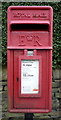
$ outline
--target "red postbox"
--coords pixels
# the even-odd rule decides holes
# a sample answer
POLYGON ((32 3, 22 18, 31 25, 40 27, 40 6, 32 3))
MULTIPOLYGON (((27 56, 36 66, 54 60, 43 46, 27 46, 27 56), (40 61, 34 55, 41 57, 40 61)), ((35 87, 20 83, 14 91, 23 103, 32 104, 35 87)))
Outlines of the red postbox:
POLYGON ((46 113, 51 111, 52 105, 51 106, 52 100, 52 27, 53 15, 53 11, 51 7, 49 6, 10 6, 8 9, 8 42, 7 46, 8 58, 8 89, 9 111, 12 112, 35 113, 46 113))

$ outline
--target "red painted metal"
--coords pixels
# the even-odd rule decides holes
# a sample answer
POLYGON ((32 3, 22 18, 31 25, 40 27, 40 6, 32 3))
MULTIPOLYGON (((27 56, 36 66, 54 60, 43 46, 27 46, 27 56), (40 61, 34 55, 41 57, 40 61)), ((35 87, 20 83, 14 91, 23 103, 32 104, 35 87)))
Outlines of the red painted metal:
POLYGON ((7 47, 8 73, 8 107, 10 112, 14 112, 33 113, 46 113, 51 111, 52 109, 52 33, 53 15, 53 11, 51 7, 49 6, 10 6, 8 9, 8 22, 7 26, 8 28, 7 30, 8 34, 7 47), (38 94, 22 94, 21 91, 21 61, 23 60, 38 60, 39 62, 39 90, 38 94), (28 55, 28 51, 33 51, 33 55, 28 55))

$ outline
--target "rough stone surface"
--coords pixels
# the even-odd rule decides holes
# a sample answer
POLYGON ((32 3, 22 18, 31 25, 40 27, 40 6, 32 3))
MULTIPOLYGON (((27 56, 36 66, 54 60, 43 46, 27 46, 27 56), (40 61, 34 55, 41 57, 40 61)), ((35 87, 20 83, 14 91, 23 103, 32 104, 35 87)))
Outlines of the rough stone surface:
MULTIPOLYGON (((41 120, 39 119, 43 120, 41 119, 45 120, 43 119, 48 120, 61 120, 61 83, 60 85, 61 81, 61 75, 60 74, 61 70, 56 70, 54 71, 53 72, 52 88, 52 112, 45 114, 47 113, 41 114, 36 114, 38 113, 34 114, 33 118, 35 119, 33 120, 41 120)), ((3 78, 0 82, 1 83, 0 88, 0 96, 2 93, 2 104, 1 102, 0 107, 1 109, 1 103, 2 105, 2 119, 0 120, 9 120, 10 117, 10 120, 24 120, 24 113, 9 113, 8 110, 8 102, 7 87, 7 70, 5 67, 2 71, 2 75, 4 79, 3 78)))

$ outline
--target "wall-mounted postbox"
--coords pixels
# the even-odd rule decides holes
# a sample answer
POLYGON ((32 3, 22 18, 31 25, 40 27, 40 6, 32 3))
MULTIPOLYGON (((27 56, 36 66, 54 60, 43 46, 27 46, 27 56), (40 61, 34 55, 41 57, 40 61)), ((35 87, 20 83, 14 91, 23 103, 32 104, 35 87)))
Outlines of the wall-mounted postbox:
POLYGON ((12 112, 35 113, 46 113, 51 111, 52 93, 52 28, 53 12, 51 7, 49 6, 12 6, 8 8, 8 42, 7 46, 8 58, 8 89, 9 111, 12 112))

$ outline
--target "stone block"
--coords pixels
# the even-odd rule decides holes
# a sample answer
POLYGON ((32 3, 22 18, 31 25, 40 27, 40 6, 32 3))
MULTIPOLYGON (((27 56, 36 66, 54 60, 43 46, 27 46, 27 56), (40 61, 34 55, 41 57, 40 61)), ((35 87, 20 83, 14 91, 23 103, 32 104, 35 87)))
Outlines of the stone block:
MULTIPOLYGON (((0 82, 2 79, 2 67, 0 65, 0 82)), ((0 40, 1 40, 1 39, 0 38, 0 40)))
POLYGON ((57 93, 54 94, 56 94, 56 98, 61 98, 61 94, 57 93))
POLYGON ((7 90, 7 86, 5 86, 4 90, 6 91, 7 90))
POLYGON ((60 81, 59 80, 55 80, 55 83, 56 87, 60 87, 60 81))
POLYGON ((59 75, 61 79, 61 70, 60 68, 59 75))
POLYGON ((58 119, 61 120, 61 118, 58 119))
POLYGON ((54 97, 54 93, 52 93, 52 97, 54 97))
POLYGON ((53 88, 56 87, 55 84, 55 82, 52 82, 52 86, 53 88))
POLYGON ((3 118, 6 117, 4 118, 14 117, 15 118, 20 117, 20 120, 24 119, 24 113, 11 113, 7 111, 8 112, 3 112, 2 114, 3 118))
POLYGON ((53 109, 57 110, 55 109, 59 108, 59 100, 57 99, 53 100, 52 102, 53 106, 52 104, 53 109))
POLYGON ((52 87, 55 88, 60 87, 61 83, 59 80, 55 80, 55 82, 52 82, 52 87))
POLYGON ((56 118, 59 117, 59 111, 53 110, 55 111, 51 110, 53 111, 47 114, 52 118, 56 118))
POLYGON ((0 112, 2 112, 2 105, 0 105, 0 112))
POLYGON ((55 103, 55 107, 57 105, 59 105, 59 100, 57 99, 55 99, 52 101, 54 106, 55 103))
POLYGON ((2 120, 25 120, 23 118, 19 117, 11 117, 7 118, 2 118, 2 120))
POLYGON ((39 119, 37 120, 41 119, 39 120, 45 119, 49 119, 50 118, 47 113, 43 113, 45 114, 41 113, 43 114, 37 113, 34 114, 34 119, 39 119))
POLYGON ((53 93, 57 93, 58 91, 58 89, 57 88, 53 88, 52 91, 53 93))
POLYGON ((60 95, 61 93, 61 87, 58 88, 60 95))
POLYGON ((5 99, 8 99, 8 95, 7 91, 3 91, 2 94, 2 100, 5 101, 5 99))
POLYGON ((0 91, 4 90, 3 89, 3 86, 0 85, 0 91))
POLYGON ((8 104, 7 99, 6 100, 2 102, 2 112, 5 112, 3 111, 7 112, 8 108, 8 104))
POLYGON ((2 80, 2 86, 6 85, 4 86, 7 86, 7 81, 5 81, 3 82, 2 80))
POLYGON ((2 120, 2 113, 0 116, 0 120, 2 120))
POLYGON ((2 91, 0 91, 0 103, 2 100, 2 91))
POLYGON ((53 70, 53 79, 60 79, 61 77, 61 70, 59 69, 55 69, 57 70, 53 70))
POLYGON ((8 118, 3 118, 0 120, 8 120, 8 118))
POLYGON ((33 120, 52 120, 54 119, 46 118, 40 118, 42 119, 38 118, 33 118, 33 120))
POLYGON ((7 80, 7 68, 6 67, 2 69, 2 80, 7 80))

